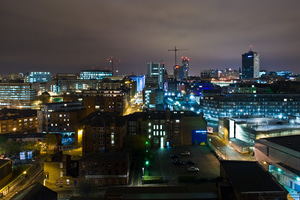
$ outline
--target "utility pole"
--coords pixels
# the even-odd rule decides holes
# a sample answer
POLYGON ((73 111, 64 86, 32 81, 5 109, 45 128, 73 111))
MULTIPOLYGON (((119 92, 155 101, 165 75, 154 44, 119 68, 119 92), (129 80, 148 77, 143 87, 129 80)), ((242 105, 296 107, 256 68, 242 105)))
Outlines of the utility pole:
POLYGON ((122 62, 120 60, 116 60, 112 57, 110 58, 108 58, 107 61, 109 61, 111 64, 112 76, 114 76, 114 62, 122 62))
POLYGON ((175 53, 175 67, 177 64, 177 53, 175 52, 180 51, 189 50, 187 49, 177 49, 175 45, 174 49, 168 49, 168 51, 174 51, 175 53))

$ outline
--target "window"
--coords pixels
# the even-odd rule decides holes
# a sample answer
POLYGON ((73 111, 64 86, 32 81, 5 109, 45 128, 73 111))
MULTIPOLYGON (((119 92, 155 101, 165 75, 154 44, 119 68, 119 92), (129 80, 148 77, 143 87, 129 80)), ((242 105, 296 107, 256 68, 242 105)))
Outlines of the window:
POLYGON ((63 163, 61 162, 60 164, 60 168, 63 168, 63 163))
POLYGON ((60 177, 63 177, 63 171, 60 171, 59 175, 60 173, 60 177))

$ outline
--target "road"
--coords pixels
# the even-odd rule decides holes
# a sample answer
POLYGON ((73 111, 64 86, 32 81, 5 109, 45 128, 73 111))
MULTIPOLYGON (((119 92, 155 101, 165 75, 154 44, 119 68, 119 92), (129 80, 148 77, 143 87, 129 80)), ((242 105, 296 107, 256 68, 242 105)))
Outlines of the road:
POLYGON ((252 156, 248 154, 242 154, 236 151, 230 144, 226 144, 217 136, 209 134, 208 136, 208 140, 209 142, 215 150, 217 154, 219 154, 220 157, 225 160, 242 160, 253 161, 255 160, 254 156, 252 156))

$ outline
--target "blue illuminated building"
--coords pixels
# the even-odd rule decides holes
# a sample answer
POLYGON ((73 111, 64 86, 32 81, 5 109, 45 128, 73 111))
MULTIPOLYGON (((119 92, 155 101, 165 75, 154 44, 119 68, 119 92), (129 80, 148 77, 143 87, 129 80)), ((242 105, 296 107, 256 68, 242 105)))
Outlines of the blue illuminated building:
POLYGON ((145 86, 145 76, 143 75, 138 76, 136 75, 131 75, 133 76, 129 76, 129 78, 135 81, 136 81, 137 85, 137 91, 135 92, 142 92, 145 86))
POLYGON ((194 82, 196 83, 192 83, 191 86, 191 91, 194 95, 199 96, 201 96, 203 90, 212 90, 216 87, 211 83, 201 82, 194 82))
POLYGON ((46 82, 52 80, 52 76, 50 72, 30 72, 29 74, 28 72, 27 81, 27 82, 31 83, 40 82, 46 82))
POLYGON ((112 72, 109 70, 81 70, 80 75, 80 79, 87 80, 101 80, 105 77, 110 77, 112 76, 112 72))
POLYGON ((200 106, 202 106, 203 112, 205 118, 210 120, 217 121, 219 117, 242 117, 249 116, 247 117, 262 116, 275 118, 282 119, 288 119, 289 116, 293 116, 300 117, 300 94, 244 94, 234 93, 232 94, 217 95, 209 94, 204 94, 201 98, 200 106))

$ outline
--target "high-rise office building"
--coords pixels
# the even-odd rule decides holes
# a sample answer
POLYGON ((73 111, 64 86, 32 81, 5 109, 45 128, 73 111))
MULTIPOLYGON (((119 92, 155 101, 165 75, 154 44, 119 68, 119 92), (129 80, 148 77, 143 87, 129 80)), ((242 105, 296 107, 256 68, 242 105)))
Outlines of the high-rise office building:
POLYGON ((147 77, 157 78, 158 89, 163 89, 164 77, 164 73, 165 71, 164 66, 164 62, 161 61, 157 63, 151 62, 147 63, 147 77))
POLYGON ((189 74, 189 58, 187 57, 182 57, 183 71, 183 78, 186 79, 188 78, 189 74))
POLYGON ((183 80, 188 78, 189 66, 189 61, 188 57, 184 57, 180 58, 182 59, 182 66, 176 65, 174 67, 174 78, 179 81, 183 80))
POLYGON ((247 53, 242 54, 242 77, 240 78, 244 79, 259 78, 260 64, 260 60, 259 55, 257 52, 253 52, 251 48, 250 51, 247 53))

